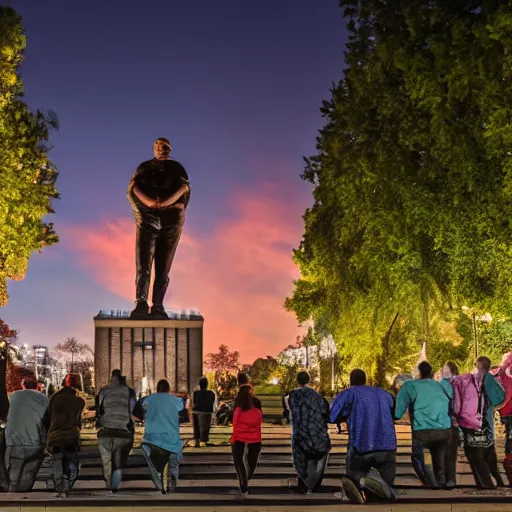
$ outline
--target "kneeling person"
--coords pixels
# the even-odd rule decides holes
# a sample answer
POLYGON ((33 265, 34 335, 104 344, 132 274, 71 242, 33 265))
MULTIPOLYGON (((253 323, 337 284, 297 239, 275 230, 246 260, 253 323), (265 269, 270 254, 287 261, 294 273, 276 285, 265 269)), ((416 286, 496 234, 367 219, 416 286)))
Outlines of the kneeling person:
POLYGON ((371 498, 392 500, 396 497, 392 489, 396 473, 396 436, 393 418, 393 411, 394 401, 392 396, 383 389, 366 385, 366 373, 360 369, 354 369, 350 375, 350 387, 338 395, 333 402, 330 415, 331 423, 337 423, 348 422, 349 440, 346 463, 347 477, 342 478, 344 490, 350 500, 355 502, 362 503, 371 498))
POLYGON ((32 490, 36 477, 44 458, 45 452, 45 430, 43 426, 43 421, 48 405, 48 398, 42 393, 37 390, 37 383, 32 380, 24 380, 22 390, 14 392, 11 397, 6 429, 5 433, 7 450, 6 455, 9 480, 9 492, 27 492, 32 490))
POLYGON ((136 402, 135 392, 127 386, 122 384, 120 372, 113 375, 109 386, 102 389, 98 396, 97 414, 98 418, 98 439, 99 449, 107 490, 114 492, 118 490, 123 478, 123 470, 133 445, 134 437, 134 424, 132 418, 132 412, 136 402))
POLYGON ((173 491, 177 484, 179 473, 179 465, 182 459, 182 447, 180 438, 179 417, 179 412, 185 407, 182 399, 170 394, 170 386, 168 380, 162 379, 157 383, 157 393, 142 398, 137 405, 134 415, 145 422, 145 432, 141 447, 156 488, 164 494, 173 491), (166 486, 164 480, 165 468, 168 464, 168 481, 166 486))

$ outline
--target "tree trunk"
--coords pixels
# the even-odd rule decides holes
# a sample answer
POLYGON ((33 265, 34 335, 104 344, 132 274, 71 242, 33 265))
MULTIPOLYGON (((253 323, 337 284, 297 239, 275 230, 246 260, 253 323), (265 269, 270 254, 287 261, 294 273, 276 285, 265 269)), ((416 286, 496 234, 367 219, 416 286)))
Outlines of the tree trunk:
POLYGON ((385 335, 382 340, 382 352, 377 359, 376 386, 381 387, 385 385, 386 370, 388 357, 389 353, 389 346, 391 333, 394 326, 399 316, 399 312, 397 312, 392 321, 385 335))
POLYGON ((7 369, 8 365, 7 356, 0 358, 0 420, 6 421, 9 408, 9 403, 7 391, 7 369))

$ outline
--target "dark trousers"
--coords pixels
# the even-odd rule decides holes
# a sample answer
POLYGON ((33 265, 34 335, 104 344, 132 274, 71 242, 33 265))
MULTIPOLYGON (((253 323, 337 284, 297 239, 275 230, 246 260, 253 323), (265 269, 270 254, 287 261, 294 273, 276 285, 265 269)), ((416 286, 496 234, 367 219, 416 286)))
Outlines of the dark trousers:
POLYGON ((136 295, 137 301, 148 300, 152 266, 154 261, 155 278, 153 285, 153 292, 152 297, 153 305, 162 306, 164 297, 169 283, 169 275, 175 254, 181 235, 183 226, 180 224, 162 225, 161 220, 158 216, 147 213, 142 216, 142 221, 137 223, 136 236, 136 295))
POLYGON ((362 478, 368 475, 373 467, 378 472, 389 487, 393 486, 396 474, 396 451, 378 451, 361 454, 357 452, 351 447, 349 447, 346 460, 346 471, 348 476, 359 486, 362 478))
POLYGON ((512 416, 506 416, 501 418, 502 423, 505 427, 505 434, 506 438, 505 445, 505 456, 503 464, 507 477, 510 486, 512 486, 512 416))
POLYGON ((38 473, 45 456, 44 446, 11 446, 6 449, 7 468, 9 483, 9 492, 28 492, 32 490, 38 473))
POLYGON ((5 463, 6 445, 5 434, 5 428, 0 428, 0 492, 4 492, 8 491, 9 485, 8 477, 6 468, 5 463))
POLYGON ((123 469, 125 468, 128 457, 133 446, 133 438, 125 437, 114 437, 102 435, 98 437, 99 451, 103 469, 104 477, 107 489, 114 491, 118 490, 123 478, 123 469))
POLYGON ((193 424, 194 438, 196 441, 200 441, 206 443, 209 441, 209 437, 211 425, 212 413, 193 413, 193 424))
POLYGON ((147 443, 142 443, 141 448, 152 478, 155 487, 162 492, 169 492, 176 486, 179 476, 179 468, 182 458, 182 453, 170 452, 160 447, 147 443), (169 469, 167 471, 168 481, 164 481, 166 467, 169 469))
POLYGON ((471 467, 477 488, 482 489, 491 489, 495 487, 494 483, 492 480, 491 476, 495 478, 497 486, 501 487, 505 486, 499 473, 497 457, 494 444, 489 448, 471 447, 465 444, 465 454, 471 467))
POLYGON ((413 431, 412 440, 412 464, 415 471, 423 484, 431 488, 435 488, 444 487, 446 483, 445 468, 446 453, 448 448, 451 433, 451 429, 433 429, 413 431))
POLYGON ((50 448, 52 463, 52 474, 56 491, 59 493, 68 493, 73 487, 78 477, 79 471, 78 450, 78 446, 55 446, 50 448))
POLYGON ((450 430, 449 440, 445 460, 445 467, 446 487, 455 487, 456 485, 457 464, 458 454, 458 450, 460 442, 460 433, 459 428, 453 426, 450 430))
POLYGON ((232 455, 235 468, 238 478, 241 493, 246 493, 248 490, 248 482, 252 477, 256 469, 261 448, 261 443, 245 443, 237 441, 232 444, 232 455))

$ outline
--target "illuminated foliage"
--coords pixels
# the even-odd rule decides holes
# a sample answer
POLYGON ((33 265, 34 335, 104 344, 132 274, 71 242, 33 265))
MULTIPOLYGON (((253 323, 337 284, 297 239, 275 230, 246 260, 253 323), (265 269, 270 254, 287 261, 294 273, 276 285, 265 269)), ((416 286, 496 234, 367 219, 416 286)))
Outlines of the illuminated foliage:
POLYGON ((285 303, 301 322, 310 319, 335 336, 342 356, 348 357, 351 364, 363 366, 381 381, 384 375, 414 364, 423 341, 446 348, 443 343, 467 350, 456 330, 442 329, 447 322, 457 327, 462 305, 503 319, 512 315, 512 43, 512 12, 506 1, 457 0, 446 2, 427 0, 341 0, 350 33, 345 58, 347 66, 329 101, 325 101, 321 110, 326 122, 317 140, 317 154, 307 160, 303 178, 314 185, 314 204, 304 213, 305 235, 294 257, 302 272, 293 294, 285 303))
POLYGON ((55 187, 57 175, 56 169, 46 155, 51 148, 46 144, 49 138, 50 129, 58 127, 56 115, 52 112, 45 114, 38 111, 34 114, 30 112, 23 98, 23 85, 19 72, 25 48, 25 38, 20 17, 10 8, 0 7, 0 306, 7 305, 8 299, 6 283, 8 279, 21 279, 25 276, 29 258, 33 252, 58 241, 52 223, 45 223, 44 219, 48 213, 53 213, 51 200, 59 196, 55 187))

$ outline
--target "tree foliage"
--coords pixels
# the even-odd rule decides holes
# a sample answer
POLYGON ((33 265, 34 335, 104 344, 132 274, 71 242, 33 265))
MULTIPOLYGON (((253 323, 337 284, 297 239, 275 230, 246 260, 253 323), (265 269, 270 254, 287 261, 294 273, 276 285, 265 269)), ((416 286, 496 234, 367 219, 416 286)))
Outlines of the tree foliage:
POLYGON ((57 172, 47 155, 50 148, 47 143, 51 129, 59 126, 54 112, 43 113, 39 111, 31 113, 23 99, 23 84, 19 72, 19 67, 22 62, 26 43, 21 18, 10 8, 0 7, 0 227, 0 307, 8 303, 7 279, 21 279, 25 276, 29 258, 33 252, 58 241, 52 223, 45 223, 44 219, 48 213, 53 213, 51 202, 58 194, 55 184, 57 177, 57 172))
POLYGON ((10 328, 7 323, 0 319, 0 420, 6 421, 9 408, 9 402, 7 392, 7 376, 8 366, 12 353, 11 345, 16 339, 18 332, 10 328))
POLYGON ((222 371, 233 372, 237 372, 240 366, 239 359, 240 355, 238 351, 231 351, 227 345, 221 344, 217 353, 209 353, 206 357, 206 367, 217 373, 222 371))
POLYGON ((279 366, 278 360, 270 356, 263 358, 259 358, 254 361, 249 367, 247 372, 253 385, 257 386, 265 384, 268 384, 270 379, 275 375, 278 370, 279 366))
POLYGON ((85 361, 89 361, 94 354, 90 344, 80 342, 76 337, 68 337, 64 342, 56 345, 54 351, 60 354, 70 361, 70 372, 74 372, 75 363, 85 361))
POLYGON ((346 67, 341 81, 333 87, 331 99, 324 102, 321 111, 327 122, 317 138, 317 154, 307 160, 303 178, 314 185, 314 205, 304 213, 305 233, 299 248, 293 254, 302 274, 285 306, 295 311, 300 322, 312 319, 335 336, 342 356, 349 356, 351 363, 363 366, 377 376, 384 374, 377 364, 386 365, 384 372, 406 367, 423 342, 447 344, 442 325, 456 325, 462 305, 503 319, 512 315, 512 42, 512 10, 506 1, 457 0, 446 2, 427 0, 341 0, 350 35, 345 54, 346 67))

